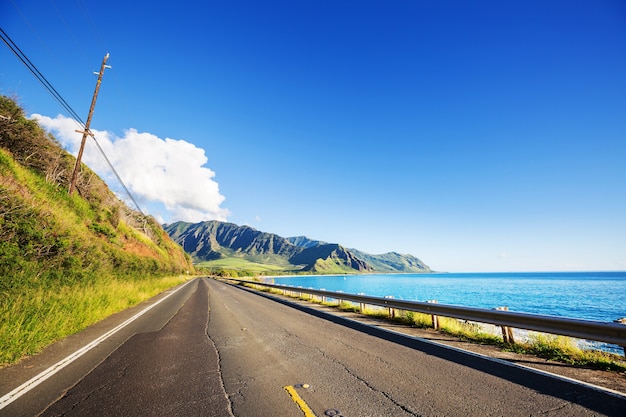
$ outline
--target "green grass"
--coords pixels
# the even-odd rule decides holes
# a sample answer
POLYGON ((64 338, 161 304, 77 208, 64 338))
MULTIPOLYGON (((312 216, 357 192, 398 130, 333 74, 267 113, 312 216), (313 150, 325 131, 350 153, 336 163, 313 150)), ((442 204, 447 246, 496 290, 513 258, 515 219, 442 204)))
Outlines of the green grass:
POLYGON ((608 371, 613 371, 626 374, 626 362, 623 357, 606 352, 595 350, 585 350, 578 347, 574 338, 556 335, 537 333, 533 333, 530 337, 529 341, 520 343, 506 345, 503 349, 514 352, 530 354, 550 360, 566 363, 577 366, 608 371))
POLYGON ((117 312, 124 310, 185 281, 188 276, 172 276, 161 278, 134 280, 111 278, 102 278, 85 285, 71 285, 54 288, 28 288, 13 293, 11 297, 0 297, 0 365, 14 363, 23 357, 37 353, 44 347, 55 341, 80 331, 93 324, 117 312))
MULTIPOLYGON (((530 354, 547 359, 582 367, 626 373, 626 363, 621 356, 597 350, 583 350, 576 345, 575 339, 569 337, 538 333, 533 333, 527 342, 505 343, 500 335, 496 335, 485 331, 479 324, 445 317, 438 317, 439 331, 471 342, 496 346, 504 350, 522 354, 530 354)), ((403 312, 397 320, 419 327, 432 327, 432 320, 430 315, 412 312, 403 312)))

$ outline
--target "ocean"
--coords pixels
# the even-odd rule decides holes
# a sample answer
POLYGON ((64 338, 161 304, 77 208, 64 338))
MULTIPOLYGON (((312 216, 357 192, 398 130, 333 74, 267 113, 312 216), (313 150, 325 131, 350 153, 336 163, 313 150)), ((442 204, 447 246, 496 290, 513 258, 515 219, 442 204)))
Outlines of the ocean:
POLYGON ((626 316, 626 271, 608 271, 604 272, 543 272, 521 273, 453 273, 403 274, 376 274, 354 275, 274 277, 274 283, 356 294, 360 293, 372 296, 392 296, 398 299, 417 301, 437 300, 441 304, 446 304, 484 308, 508 307, 510 311, 610 322, 626 316))

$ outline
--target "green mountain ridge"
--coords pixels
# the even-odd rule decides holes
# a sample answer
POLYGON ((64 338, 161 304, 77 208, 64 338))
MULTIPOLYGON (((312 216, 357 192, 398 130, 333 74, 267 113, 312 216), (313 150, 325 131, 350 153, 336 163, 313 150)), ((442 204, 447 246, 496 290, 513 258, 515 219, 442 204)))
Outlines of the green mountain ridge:
POLYGON ((328 243, 322 241, 309 239, 305 236, 298 236, 294 237, 287 237, 286 239, 294 245, 306 248, 312 247, 328 243))
POLYGON ((304 236, 291 237, 285 238, 275 234, 259 231, 249 226, 241 226, 231 223, 216 221, 206 221, 198 223, 178 222, 163 226, 165 230, 175 242, 181 245, 196 263, 207 263, 228 258, 240 258, 252 262, 282 266, 286 272, 321 273, 354 273, 377 272, 393 273, 408 272, 431 272, 430 268, 415 256, 392 252, 380 255, 373 255, 354 249, 348 249, 339 244, 310 239, 304 236))

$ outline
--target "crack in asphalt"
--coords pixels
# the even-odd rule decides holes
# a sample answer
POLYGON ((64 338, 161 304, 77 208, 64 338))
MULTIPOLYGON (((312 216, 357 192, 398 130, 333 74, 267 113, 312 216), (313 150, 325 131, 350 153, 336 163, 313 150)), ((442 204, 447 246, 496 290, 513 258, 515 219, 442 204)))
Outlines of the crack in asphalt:
POLYGON ((207 296, 209 299, 207 315, 207 319, 205 327, 205 334, 211 346, 215 352, 217 359, 217 373, 219 377, 220 385, 228 404, 227 408, 228 412, 231 417, 235 417, 232 408, 232 402, 230 396, 226 391, 225 385, 221 368, 221 358, 220 353, 215 344, 209 335, 209 324, 211 315, 210 312, 211 309, 210 304, 210 295, 207 287, 207 296))
POLYGON ((551 414, 553 412, 567 408, 570 405, 566 403, 564 403, 559 406, 556 406, 546 410, 540 412, 540 414, 545 415, 551 414))
MULTIPOLYGON (((313 349, 320 353, 321 356, 340 366, 352 377, 367 387, 371 391, 382 395, 398 408, 411 415, 417 417, 423 417, 422 415, 413 411, 393 398, 391 394, 380 390, 372 385, 365 379, 361 377, 353 371, 345 364, 332 356, 326 354, 326 352, 319 348, 313 347, 313 349)), ((310 345, 303 343, 297 335, 285 329, 285 333, 295 339, 297 343, 308 348, 312 348, 310 345)), ((388 363, 381 358, 376 357, 383 363, 388 363)), ((347 347, 354 348, 343 343, 342 344, 347 347)), ((363 353, 367 353, 364 350, 363 353)))
POLYGON ((422 417, 421 415, 414 412, 404 405, 395 400, 391 395, 384 391, 378 389, 372 385, 365 379, 361 377, 348 368, 345 364, 337 361, 337 363, 345 369, 348 374, 363 384, 369 389, 374 392, 378 393, 382 395, 390 401, 396 406, 406 412, 416 417, 422 417))

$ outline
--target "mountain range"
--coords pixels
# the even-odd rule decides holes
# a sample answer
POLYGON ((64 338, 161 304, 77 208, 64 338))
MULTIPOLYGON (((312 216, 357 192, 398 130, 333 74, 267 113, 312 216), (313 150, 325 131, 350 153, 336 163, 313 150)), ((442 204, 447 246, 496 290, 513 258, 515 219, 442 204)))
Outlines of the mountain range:
POLYGON ((285 238, 275 234, 263 232, 248 226, 241 226, 231 223, 216 221, 206 221, 198 223, 177 222, 164 226, 165 230, 175 242, 181 245, 196 263, 205 263, 230 258, 239 258, 252 262, 279 266, 284 270, 290 272, 329 273, 363 273, 370 272, 393 273, 404 273, 409 272, 418 273, 431 272, 430 268, 415 256, 393 252, 380 255, 373 255, 354 249, 348 249, 339 244, 313 240, 303 236, 285 238))

